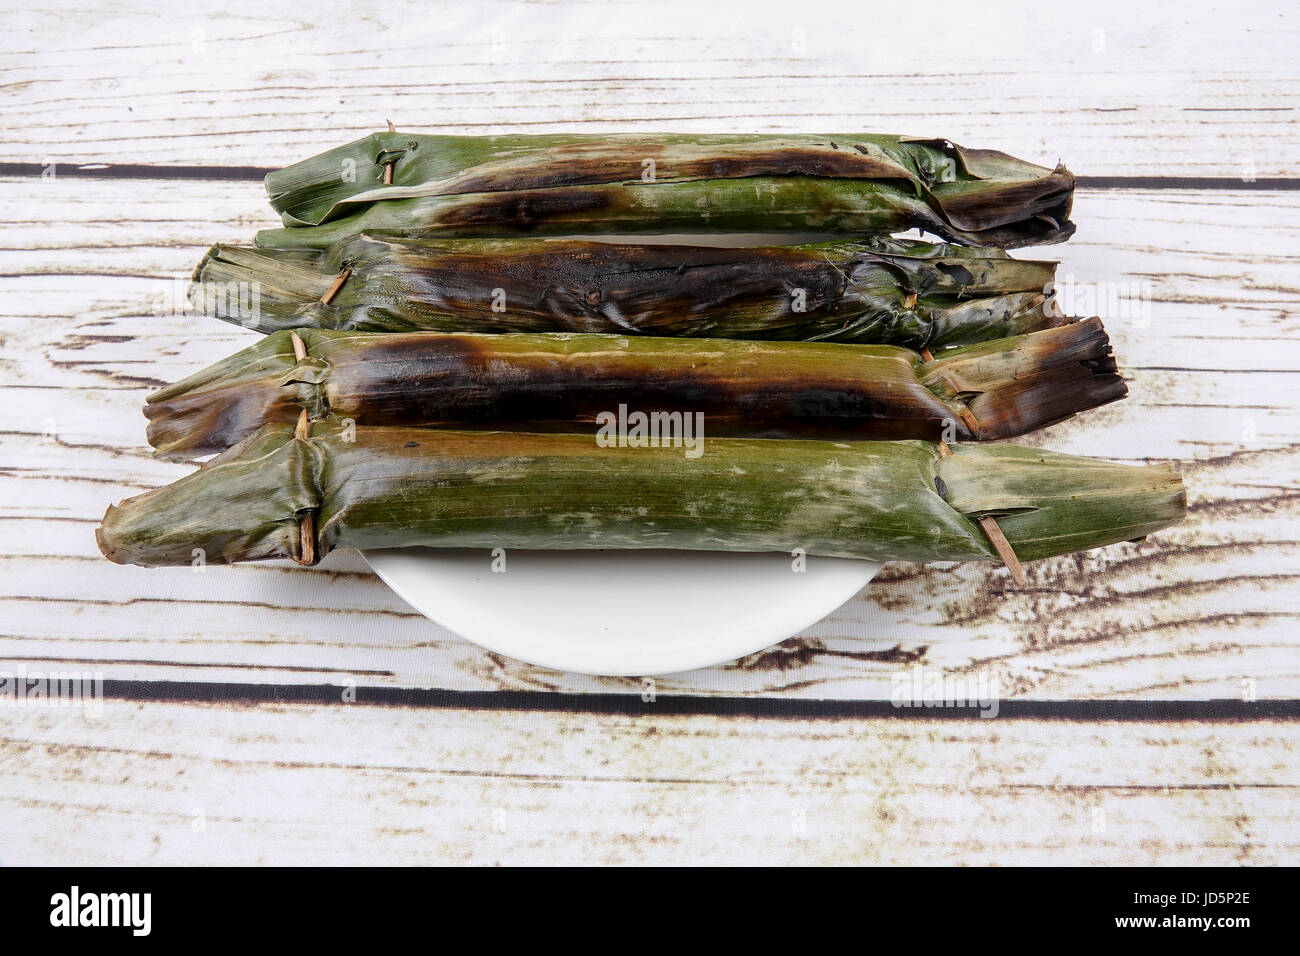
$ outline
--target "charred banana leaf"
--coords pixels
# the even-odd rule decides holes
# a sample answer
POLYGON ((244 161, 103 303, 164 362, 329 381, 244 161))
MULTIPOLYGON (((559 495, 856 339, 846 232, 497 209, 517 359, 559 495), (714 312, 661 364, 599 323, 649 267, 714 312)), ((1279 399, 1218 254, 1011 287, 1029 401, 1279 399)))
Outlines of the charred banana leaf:
POLYGON ((263 250, 215 245, 196 269, 190 299, 197 310, 262 332, 305 327, 359 331, 584 332, 693 337, 836 341, 901 345, 934 350, 1060 325, 1050 294, 1056 263, 1012 259, 1004 251, 891 239, 740 249, 594 243, 568 240, 401 240, 361 236, 344 239, 325 251, 263 250))
POLYGON ((259 233, 259 247, 324 247, 342 237, 362 232, 403 236, 471 236, 747 232, 887 234, 916 227, 964 244, 1009 247, 1063 241, 1075 231, 1069 219, 1075 177, 1063 167, 1049 169, 991 150, 962 148, 945 140, 876 135, 584 135, 468 137, 379 132, 267 175, 267 195, 287 228, 259 233))
POLYGON ((1014 437, 1125 395, 1100 319, 948 351, 933 362, 900 347, 797 342, 765 342, 578 334, 354 333, 307 329, 274 333, 251 347, 148 397, 148 439, 162 456, 197 456, 223 451, 270 422, 296 422, 304 409, 313 420, 331 415, 365 425, 493 427, 572 432, 595 430, 602 414, 623 407, 664 415, 695 416, 710 435, 810 438, 984 440, 1014 437))

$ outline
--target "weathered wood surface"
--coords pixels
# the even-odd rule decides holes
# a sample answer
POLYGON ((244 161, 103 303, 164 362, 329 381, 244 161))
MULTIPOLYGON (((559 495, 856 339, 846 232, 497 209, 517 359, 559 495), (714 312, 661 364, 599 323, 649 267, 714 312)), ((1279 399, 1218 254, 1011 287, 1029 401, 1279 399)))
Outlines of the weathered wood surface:
MULTIPOLYGON (((1105 314, 1132 397, 1034 438, 1045 447, 1128 460, 1178 459, 1192 494, 1189 522, 1148 542, 1037 565, 1023 590, 994 568, 892 565, 855 600, 796 639, 736 664, 658 680, 659 700, 677 695, 884 698, 906 664, 998 675, 1004 694, 1040 698, 1296 698, 1300 690, 1300 521, 1296 438, 1300 417, 1300 192, 1275 190, 1300 167, 1296 14, 1265 1, 1142 9, 1113 0, 1066 8, 1021 0, 986 18, 954 0, 912 6, 516 2, 343 4, 229 3, 214 11, 123 2, 5 4, 0 163, 53 164, 54 178, 0 177, 0 663, 75 667, 125 679, 550 690, 641 692, 641 683, 558 675, 487 654, 416 615, 346 553, 311 573, 285 567, 159 571, 116 568, 99 558, 90 533, 107 503, 185 472, 148 457, 139 405, 148 388, 190 372, 253 339, 251 333, 166 312, 207 243, 245 240, 272 220, 256 181, 215 181, 234 167, 283 165, 392 119, 401 127, 471 133, 577 130, 862 130, 940 135, 1050 163, 1060 158, 1084 178, 1164 177, 1156 189, 1083 190, 1075 240, 1049 250, 1079 282, 1150 282, 1150 323, 1105 314), (206 180, 69 179, 69 163, 208 167, 206 180)), ((790 719, 386 707, 108 700, 98 721, 65 711, 0 708, 0 863, 790 862, 1183 864, 1300 863, 1297 739, 1294 722, 790 719)))
POLYGON ((893 719, 817 721, 385 708, 362 705, 202 705, 108 700, 100 719, 51 710, 0 721, 0 810, 3 864, 215 864, 644 863, 1124 865, 1294 864, 1300 861, 1300 831, 1293 811, 1300 787, 1300 757, 1291 723, 966 721, 893 719))
POLYGON ((946 136, 970 146, 993 146, 1048 163, 1063 158, 1078 173, 1095 176, 1295 177, 1300 156, 1295 131, 1300 82, 1294 62, 1300 31, 1292 11, 1262 0, 1232 4, 1181 3, 1174 14, 1145 14, 1120 0, 1102 0, 1068 11, 1028 0, 1013 0, 986 11, 952 0, 932 0, 922 6, 805 2, 800 5, 669 2, 439 4, 436 16, 416 0, 355 5, 334 0, 304 6, 284 0, 224 6, 219 14, 181 6, 161 16, 153 3, 125 0, 104 5, 16 4, 7 13, 9 55, 0 60, 0 126, 6 130, 4 161, 279 166, 392 119, 401 127, 466 132, 644 129, 904 132, 946 136))
MULTIPOLYGON (((1133 393, 1127 402, 1085 415, 1029 440, 1059 450, 1130 460, 1180 460, 1192 496, 1189 522, 1146 542, 1033 565, 1029 588, 1017 589, 993 566, 889 566, 857 599, 792 641, 738 663, 665 680, 666 691, 715 694, 772 693, 851 698, 889 696, 891 674, 911 659, 952 670, 979 669, 999 675, 1005 692, 1040 697, 1238 697, 1247 678, 1261 697, 1294 697, 1300 689, 1296 435, 1300 419, 1300 342, 1297 331, 1300 193, 1104 190, 1079 195, 1077 239, 1046 251, 1062 259, 1062 283, 1149 283, 1150 319, 1105 315, 1133 393)), ((639 689, 639 683, 558 675, 484 653, 417 615, 379 583, 355 556, 338 555, 311 572, 280 566, 145 571, 109 565, 97 555, 91 531, 107 504, 189 470, 149 458, 139 406, 149 387, 182 376, 253 340, 253 334, 215 321, 167 314, 193 264, 210 241, 242 241, 270 218, 254 183, 122 179, 108 183, 57 176, 0 180, 0 217, 7 225, 0 255, 0 568, 0 659, 76 663, 113 677, 328 683, 338 681, 457 688, 639 689)))

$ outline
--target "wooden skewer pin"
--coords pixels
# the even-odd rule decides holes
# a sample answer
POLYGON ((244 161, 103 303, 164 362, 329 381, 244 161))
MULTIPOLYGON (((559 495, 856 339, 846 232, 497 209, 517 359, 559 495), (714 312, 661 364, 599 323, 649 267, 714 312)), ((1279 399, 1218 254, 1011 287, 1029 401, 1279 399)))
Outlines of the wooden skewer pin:
MULTIPOLYGON (((384 164, 383 175, 382 181, 384 185, 391 185, 393 176, 394 162, 390 160, 384 164)), ((395 133, 395 127, 390 118, 387 122, 388 132, 395 133)))
POLYGON ((352 267, 347 267, 337 275, 329 287, 319 300, 321 304, 329 304, 347 279, 351 276, 352 267))
MULTIPOLYGON (((978 519, 978 523, 1007 567, 1013 580, 1020 586, 1026 586, 1027 580, 1022 565, 1005 535, 992 517, 986 516, 978 519)), ((952 453, 950 447, 941 440, 938 444, 940 457, 949 457, 952 453)))
MULTIPOLYGON (((300 554, 295 561, 302 566, 310 566, 316 563, 315 530, 315 511, 305 511, 299 519, 299 536, 300 554)), ((307 410, 302 409, 295 430, 295 438, 301 440, 310 438, 311 425, 307 410)), ((295 345, 295 355, 301 342, 294 333, 295 345)))

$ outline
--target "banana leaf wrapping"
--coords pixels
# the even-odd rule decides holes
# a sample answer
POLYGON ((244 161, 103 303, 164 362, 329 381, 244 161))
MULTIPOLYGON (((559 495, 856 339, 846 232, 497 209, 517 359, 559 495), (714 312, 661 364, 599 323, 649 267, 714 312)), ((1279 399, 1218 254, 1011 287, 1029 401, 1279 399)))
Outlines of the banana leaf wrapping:
POLYGON ((472 137, 379 132, 268 174, 266 193, 287 228, 259 233, 259 247, 324 247, 344 236, 361 233, 407 236, 571 235, 601 233, 685 233, 718 232, 887 234, 916 227, 964 244, 1008 247, 1063 241, 1075 231, 1069 219, 1075 177, 1063 167, 1048 169, 992 150, 966 149, 944 140, 881 135, 568 135, 472 137))
POLYGON ((96 533, 101 550, 111 561, 151 566, 191 564, 199 554, 212 563, 287 557, 311 565, 333 549, 406 547, 558 549, 629 548, 789 552, 880 560, 998 560, 977 520, 993 516, 1021 560, 1032 560, 1142 537, 1178 521, 1185 512, 1185 490, 1169 466, 1124 466, 1006 444, 954 446, 946 458, 940 445, 923 442, 843 442, 713 438, 696 458, 677 447, 599 447, 591 436, 357 426, 305 422, 269 425, 177 482, 110 507, 96 533))
POLYGON ((344 239, 324 251, 262 250, 215 245, 197 267, 189 296, 197 310, 263 332, 302 327, 362 331, 581 332, 693 337, 835 341, 890 344, 933 350, 1051 327, 1062 322, 1049 295, 1057 264, 1013 259, 1003 251, 892 239, 819 243, 800 246, 735 249, 597 243, 566 240, 402 240, 361 236, 344 239))
POLYGON ((273 333, 249 348, 148 397, 148 441, 164 456, 198 456, 222 451, 271 422, 296 422, 304 409, 312 419, 332 415, 366 425, 495 427, 575 432, 595 429, 601 414, 621 407, 675 416, 696 415, 711 435, 808 438, 984 440, 1014 437, 1125 395, 1100 319, 948 351, 933 362, 900 347, 798 342, 765 342, 578 334, 360 333, 306 329, 273 333))

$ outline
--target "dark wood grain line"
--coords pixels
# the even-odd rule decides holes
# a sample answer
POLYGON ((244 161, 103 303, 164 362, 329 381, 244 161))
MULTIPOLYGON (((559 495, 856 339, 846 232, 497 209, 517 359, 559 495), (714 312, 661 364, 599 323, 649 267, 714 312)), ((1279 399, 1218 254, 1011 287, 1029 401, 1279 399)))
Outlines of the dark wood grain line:
MULTIPOLYGON (((406 688, 368 685, 355 687, 355 704, 407 708, 530 711, 635 715, 708 715, 779 719, 853 719, 886 717, 981 721, 978 708, 942 707, 896 707, 888 700, 826 700, 764 697, 681 696, 656 693, 654 701, 644 701, 639 690, 626 693, 577 693, 517 690, 493 691, 462 691, 439 688, 406 688)), ((1160 721, 1189 720, 1223 722, 1274 720, 1300 721, 1300 699, 1244 701, 1229 699, 1189 700, 1136 700, 1122 699, 1052 700, 1013 699, 1000 701, 997 719, 1081 721, 1160 721)), ((104 699, 164 702, 263 704, 267 703, 340 704, 340 685, 217 683, 107 679, 103 683, 104 699)))
POLYGON ((1112 190, 1129 190, 1140 189, 1163 190, 1177 189, 1200 190, 1279 190, 1290 191, 1300 189, 1300 178, 1260 178, 1248 181, 1237 177, 1204 177, 1188 176, 1166 177, 1140 176, 1079 176, 1076 180, 1077 187, 1081 189, 1112 190))
MULTIPOLYGON (((61 162, 53 163, 55 177, 102 179, 181 179, 211 181, 261 181, 271 169, 247 166, 215 166, 122 164, 115 165, 98 162, 61 162)), ((47 168, 46 164, 2 162, 0 166, 0 176, 40 177, 47 168)))

